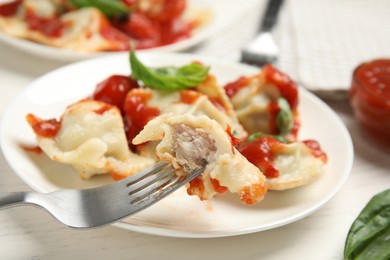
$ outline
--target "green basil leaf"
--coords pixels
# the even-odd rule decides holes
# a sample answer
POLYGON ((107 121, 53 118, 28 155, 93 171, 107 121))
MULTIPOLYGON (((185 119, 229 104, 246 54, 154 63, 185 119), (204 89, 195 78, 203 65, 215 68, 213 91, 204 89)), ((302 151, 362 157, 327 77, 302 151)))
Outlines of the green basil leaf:
POLYGON ((71 1, 75 6, 80 8, 85 7, 93 7, 97 8, 101 11, 107 16, 123 15, 131 12, 131 9, 120 1, 121 0, 71 0, 71 1))
POLYGON ((208 74, 209 68, 197 63, 193 63, 180 67, 169 67, 153 68, 149 68, 142 64, 137 58, 133 49, 130 52, 130 62, 132 73, 132 77, 138 80, 143 82, 148 87, 157 89, 162 90, 172 91, 189 88, 196 87, 197 85, 205 80, 208 74))
POLYGON ((282 98, 278 98, 277 102, 279 106, 280 110, 276 118, 276 124, 278 131, 279 135, 285 135, 289 133, 292 129, 294 125, 294 121, 293 114, 291 110, 290 106, 286 99, 281 97, 282 98))
POLYGON ((274 138, 280 142, 284 143, 288 143, 289 141, 285 138, 283 136, 277 135, 269 135, 262 132, 258 132, 249 136, 247 140, 249 142, 251 142, 257 139, 262 137, 266 137, 268 136, 274 138))
POLYGON ((350 230, 347 237, 344 252, 344 257, 346 260, 355 259, 390 259, 390 188, 374 196, 368 203, 351 226, 350 230))

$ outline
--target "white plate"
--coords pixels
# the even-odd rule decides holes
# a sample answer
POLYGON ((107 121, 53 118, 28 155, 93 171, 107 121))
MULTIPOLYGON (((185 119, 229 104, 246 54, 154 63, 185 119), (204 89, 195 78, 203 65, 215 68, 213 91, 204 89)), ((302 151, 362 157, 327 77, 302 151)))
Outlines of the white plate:
MULTIPOLYGON (((191 12, 195 13, 200 10, 205 10, 211 14, 208 22, 195 30, 190 38, 171 44, 159 47, 142 50, 138 52, 158 52, 167 51, 171 52, 178 51, 182 51, 190 48, 200 43, 212 35, 227 22, 227 20, 233 17, 225 12, 232 10, 228 5, 224 5, 222 0, 215 0, 211 1, 201 0, 188 0, 189 17, 191 12)), ((41 57, 64 61, 76 61, 110 54, 110 52, 80 52, 64 49, 57 48, 10 36, 1 32, 0 33, 0 41, 10 46, 22 51, 41 57)))
MULTIPOLYGON (((318 98, 301 88, 299 106, 302 124, 300 139, 312 138, 318 140, 328 155, 329 161, 325 168, 325 172, 317 181, 304 187, 280 192, 269 192, 263 202, 255 206, 247 206, 242 204, 237 197, 227 194, 205 202, 199 201, 197 197, 186 195, 184 189, 175 193, 144 211, 120 222, 115 225, 134 231, 167 236, 186 237, 216 237, 238 235, 270 229, 287 224, 302 218, 312 213, 332 198, 345 182, 350 172, 353 159, 353 150, 350 135, 337 115, 324 103, 318 98)), ((27 152, 22 149, 20 145, 36 145, 34 135, 24 117, 29 112, 44 118, 59 117, 67 105, 91 94, 97 83, 112 74, 129 74, 128 55, 118 54, 73 64, 56 70, 36 80, 20 95, 8 107, 2 121, 1 146, 7 160, 15 172, 29 185, 35 190, 41 192, 48 192, 64 188, 85 188, 103 184, 111 181, 109 176, 98 177, 83 182, 71 168, 51 161, 45 156, 27 152)), ((167 54, 148 53, 139 55, 140 59, 148 65, 158 66, 186 64, 195 59, 211 66, 211 73, 215 74, 222 84, 233 80, 242 75, 248 75, 257 72, 256 68, 238 64, 233 64, 204 57, 181 54, 167 54)))

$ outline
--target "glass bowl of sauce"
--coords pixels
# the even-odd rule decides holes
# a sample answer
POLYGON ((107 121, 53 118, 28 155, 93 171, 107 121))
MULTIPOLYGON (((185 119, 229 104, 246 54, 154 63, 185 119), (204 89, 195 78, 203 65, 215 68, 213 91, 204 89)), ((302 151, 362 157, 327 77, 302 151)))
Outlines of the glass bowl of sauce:
POLYGON ((364 130, 373 141, 390 152, 390 59, 377 59, 359 65, 354 71, 353 74, 351 87, 349 93, 349 99, 356 118, 364 130))

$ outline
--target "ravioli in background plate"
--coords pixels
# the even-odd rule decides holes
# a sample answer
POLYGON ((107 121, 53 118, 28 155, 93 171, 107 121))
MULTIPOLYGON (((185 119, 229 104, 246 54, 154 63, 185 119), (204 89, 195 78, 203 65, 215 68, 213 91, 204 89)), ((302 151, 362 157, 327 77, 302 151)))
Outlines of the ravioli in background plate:
POLYGON ((131 18, 124 18, 125 14, 119 13, 112 16, 106 16, 94 6, 75 10, 73 6, 65 3, 66 1, 36 0, 12 1, 15 8, 0 7, 0 40, 21 50, 44 57, 70 61, 78 60, 106 54, 113 51, 127 51, 130 47, 129 42, 146 51, 177 51, 186 49, 205 39, 221 25, 221 17, 216 13, 215 4, 209 4, 205 1, 183 0, 178 1, 173 5, 169 5, 160 0, 154 1, 153 6, 158 8, 150 9, 150 0, 140 0, 136 6, 129 7, 134 10, 131 18))

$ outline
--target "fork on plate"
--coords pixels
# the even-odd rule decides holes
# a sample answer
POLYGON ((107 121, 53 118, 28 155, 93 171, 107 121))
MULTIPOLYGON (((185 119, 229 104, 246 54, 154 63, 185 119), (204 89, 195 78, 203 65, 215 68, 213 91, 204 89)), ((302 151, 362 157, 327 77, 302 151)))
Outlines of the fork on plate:
POLYGON ((259 32, 257 36, 247 45, 242 49, 241 54, 241 61, 245 63, 261 66, 263 66, 268 63, 272 63, 276 61, 278 57, 279 53, 279 49, 273 38, 272 33, 273 28, 276 23, 278 14, 281 7, 283 3, 283 0, 268 0, 266 10, 261 21, 261 25, 259 28, 259 32))
POLYGON ((32 205, 37 206, 46 210, 62 223, 70 227, 79 228, 90 228, 97 227, 112 223, 130 215, 134 214, 152 205, 178 189, 195 178, 203 172, 204 168, 199 169, 181 177, 177 176, 174 169, 166 163, 160 162, 153 166, 125 179, 103 186, 95 188, 76 190, 66 189, 48 193, 24 192, 0 192, 0 209, 21 205, 32 205))

